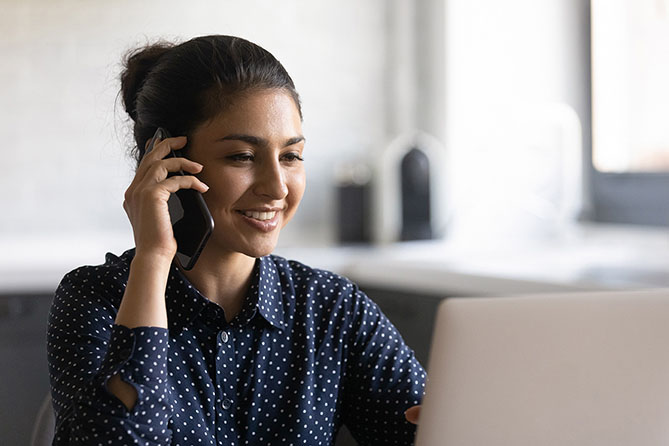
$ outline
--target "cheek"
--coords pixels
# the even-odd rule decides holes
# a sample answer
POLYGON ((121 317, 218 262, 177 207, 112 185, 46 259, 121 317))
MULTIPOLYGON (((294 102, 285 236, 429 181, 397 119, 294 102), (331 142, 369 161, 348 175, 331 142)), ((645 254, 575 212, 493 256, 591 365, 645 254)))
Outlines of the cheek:
POLYGON ((226 174, 224 172, 218 175, 204 176, 199 178, 210 187, 209 191, 203 195, 207 204, 211 208, 227 207, 234 203, 243 193, 245 185, 244 178, 237 175, 226 174))
POLYGON ((300 172, 296 172, 290 179, 289 189, 291 197, 291 203, 295 208, 299 204, 303 196, 306 186, 306 176, 303 168, 300 172))

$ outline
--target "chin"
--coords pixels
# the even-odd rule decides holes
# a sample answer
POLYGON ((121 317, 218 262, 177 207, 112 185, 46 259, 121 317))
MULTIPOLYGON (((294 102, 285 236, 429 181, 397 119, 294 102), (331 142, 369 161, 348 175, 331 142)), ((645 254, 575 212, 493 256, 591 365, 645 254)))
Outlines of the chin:
POLYGON ((277 244, 276 241, 269 243, 258 243, 240 250, 244 254, 250 257, 259 258, 271 254, 274 250, 277 244))
POLYGON ((247 255, 248 257, 255 258, 261 258, 269 255, 272 254, 272 250, 267 250, 269 251, 257 251, 246 253, 244 254, 247 255))

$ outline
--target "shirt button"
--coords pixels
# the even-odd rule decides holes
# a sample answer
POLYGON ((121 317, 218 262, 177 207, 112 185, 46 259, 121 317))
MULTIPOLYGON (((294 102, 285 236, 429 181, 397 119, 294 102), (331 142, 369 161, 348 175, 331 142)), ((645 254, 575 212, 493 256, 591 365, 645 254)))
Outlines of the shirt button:
POLYGON ((230 399, 226 398, 222 401, 221 405, 224 410, 227 410, 231 408, 232 406, 232 402, 230 399))
POLYGON ((229 338, 229 336, 227 332, 226 331, 222 331, 220 334, 220 338, 221 342, 226 343, 228 342, 229 338))

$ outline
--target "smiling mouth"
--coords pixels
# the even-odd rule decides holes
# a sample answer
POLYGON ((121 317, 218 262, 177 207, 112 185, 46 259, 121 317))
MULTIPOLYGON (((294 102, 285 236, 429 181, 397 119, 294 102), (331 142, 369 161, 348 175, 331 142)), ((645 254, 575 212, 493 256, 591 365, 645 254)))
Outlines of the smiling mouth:
POLYGON ((276 214, 276 211, 263 212, 251 211, 239 211, 239 212, 247 217, 255 219, 261 221, 265 221, 270 220, 274 218, 276 214))

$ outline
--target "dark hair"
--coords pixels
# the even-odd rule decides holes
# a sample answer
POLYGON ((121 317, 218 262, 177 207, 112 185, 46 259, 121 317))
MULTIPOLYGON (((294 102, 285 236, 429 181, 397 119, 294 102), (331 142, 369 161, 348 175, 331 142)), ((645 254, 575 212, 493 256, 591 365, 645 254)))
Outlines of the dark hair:
POLYGON ((129 52, 124 59, 124 69, 121 75, 121 92, 126 111, 134 122, 133 132, 136 145, 132 152, 138 163, 143 158, 146 141, 152 137, 158 127, 164 127, 174 136, 190 134, 197 126, 218 114, 238 96, 254 90, 271 89, 284 89, 292 96, 302 118, 299 96, 292 80, 280 62, 270 53, 252 42, 236 37, 220 35, 213 35, 195 38, 180 44, 159 42, 129 52))

